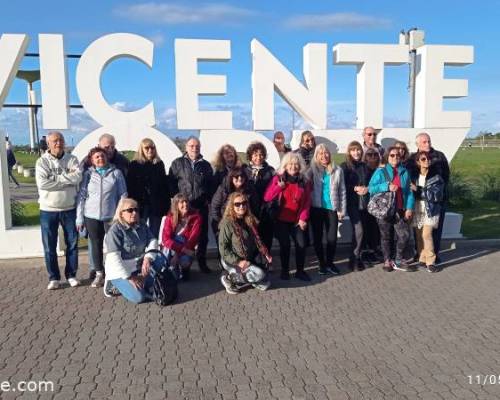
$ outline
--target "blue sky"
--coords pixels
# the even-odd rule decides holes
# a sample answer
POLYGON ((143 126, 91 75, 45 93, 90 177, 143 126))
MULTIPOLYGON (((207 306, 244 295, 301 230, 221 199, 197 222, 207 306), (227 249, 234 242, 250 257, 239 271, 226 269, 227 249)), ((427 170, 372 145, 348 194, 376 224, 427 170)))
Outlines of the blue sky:
MULTIPOLYGON (((153 99, 155 104, 157 125, 161 131, 174 135, 182 133, 176 130, 175 109, 174 38, 230 39, 232 58, 228 63, 205 63, 199 66, 200 73, 227 74, 228 95, 200 99, 203 109, 228 109, 233 111, 233 125, 235 129, 251 129, 251 64, 250 41, 256 37, 298 77, 302 78, 302 47, 309 42, 327 43, 329 50, 336 43, 397 43, 399 30, 417 27, 426 31, 426 43, 474 45, 476 61, 471 66, 446 69, 445 76, 469 79, 469 98, 445 101, 445 109, 471 110, 473 121, 471 135, 483 130, 500 131, 500 78, 498 42, 500 32, 497 17, 500 13, 500 1, 444 1, 422 2, 396 1, 274 1, 230 2, 168 1, 134 2, 88 0, 84 2, 54 1, 3 2, 0 6, 0 33, 26 33, 31 36, 30 51, 38 52, 37 34, 42 33, 64 33, 66 53, 80 53, 94 40, 107 33, 128 32, 140 34, 156 42, 153 70, 131 60, 119 60, 109 65, 102 78, 102 87, 106 98, 117 107, 128 110, 143 106, 153 99)), ((355 112, 355 66, 333 66, 330 52, 328 72, 328 128, 354 128, 355 112)), ((408 127, 407 66, 386 68, 384 126, 408 127)), ((7 131, 16 143, 28 142, 28 127, 26 110, 4 109, 0 113, 0 130, 7 131)), ((66 134, 75 142, 97 126, 84 111, 73 111, 71 115, 71 130, 66 134)), ((276 102, 276 128, 289 133, 294 119, 297 128, 306 126, 281 100, 276 102)), ((23 82, 16 80, 5 103, 26 102, 26 90, 23 82)), ((79 103, 74 80, 77 60, 68 60, 71 103, 79 103)), ((26 59, 21 66, 26 69, 37 68, 37 59, 26 59)))

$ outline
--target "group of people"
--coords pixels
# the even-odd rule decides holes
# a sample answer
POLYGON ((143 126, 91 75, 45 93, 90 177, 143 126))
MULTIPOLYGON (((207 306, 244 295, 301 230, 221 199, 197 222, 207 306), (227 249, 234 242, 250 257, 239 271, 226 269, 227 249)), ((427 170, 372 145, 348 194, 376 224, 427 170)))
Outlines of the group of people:
POLYGON ((353 141, 348 145, 345 162, 337 166, 327 145, 317 143, 311 131, 303 131, 299 148, 293 151, 286 145, 283 132, 276 132, 274 142, 282 160, 276 172, 268 163, 266 146, 254 141, 247 149, 245 161, 241 160, 235 148, 229 144, 222 146, 212 164, 202 157, 199 139, 191 136, 186 142, 184 155, 172 161, 168 174, 152 139, 143 139, 131 162, 116 150, 114 136, 105 133, 81 162, 65 151, 63 134, 55 131, 46 136, 48 149, 36 162, 36 178, 39 194, 42 237, 49 280, 48 289, 59 289, 61 279, 56 249, 59 224, 63 228, 66 250, 65 276, 70 286, 81 285, 76 276, 78 264, 78 237, 88 236, 91 287, 104 287, 105 296, 120 294, 136 304, 151 299, 152 272, 159 264, 158 249, 180 280, 189 280, 191 267, 195 259, 202 273, 211 273, 206 260, 209 226, 217 240, 219 264, 223 271, 220 281, 228 293, 234 294, 249 286, 265 291, 270 285, 268 274, 272 269, 271 249, 274 237, 278 240, 281 265, 280 279, 290 279, 290 258, 291 242, 295 247, 295 278, 305 281, 312 279, 306 271, 306 249, 312 240, 319 264, 319 274, 339 274, 335 259, 339 223, 348 215, 352 226, 352 248, 348 266, 353 270, 363 270, 366 263, 383 262, 384 271, 415 269, 410 263, 414 256, 431 272, 439 271, 437 256, 444 217, 449 169, 445 156, 431 147, 431 139, 425 132, 416 136, 417 152, 411 155, 405 143, 397 142, 386 150, 376 142, 377 130, 367 126, 363 132, 363 143, 353 141), (392 193, 392 214, 378 219, 368 212, 370 201, 380 193, 392 193))

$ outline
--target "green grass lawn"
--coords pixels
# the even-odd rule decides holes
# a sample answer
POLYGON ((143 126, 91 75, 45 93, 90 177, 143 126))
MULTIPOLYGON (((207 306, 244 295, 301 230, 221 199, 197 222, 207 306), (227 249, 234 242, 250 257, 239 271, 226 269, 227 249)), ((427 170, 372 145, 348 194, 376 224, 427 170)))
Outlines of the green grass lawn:
MULTIPOLYGON (((464 217, 462 228, 462 233, 469 238, 500 238, 500 202, 485 200, 474 200, 470 207, 458 206, 451 206, 450 211, 461 213, 464 217)), ((485 148, 483 152, 480 148, 465 148, 458 151, 451 163, 452 171, 459 173, 473 185, 477 185, 485 174, 490 174, 500 176, 500 149, 496 148, 485 148)), ((25 203, 25 214, 16 225, 37 225, 39 222, 39 215, 38 204, 34 202, 32 203, 25 203)), ((36 156, 25 153, 16 152, 16 158, 22 164, 31 167, 35 166, 36 156)), ((335 154, 334 159, 339 164, 345 160, 344 154, 335 154)), ((20 182, 27 182, 34 183, 34 178, 25 178, 18 175, 20 182)), ((240 157, 244 160, 247 158, 241 152, 240 157)), ((134 153, 128 152, 127 156, 131 158, 134 153)))

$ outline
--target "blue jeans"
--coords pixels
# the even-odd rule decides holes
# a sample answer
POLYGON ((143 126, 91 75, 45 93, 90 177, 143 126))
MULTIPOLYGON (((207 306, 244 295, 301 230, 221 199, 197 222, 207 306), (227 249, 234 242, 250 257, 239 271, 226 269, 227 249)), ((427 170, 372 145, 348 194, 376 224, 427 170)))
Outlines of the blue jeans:
POLYGON ((49 280, 60 280, 61 278, 58 262, 57 253, 58 229, 60 224, 63 229, 66 248, 65 255, 66 259, 65 274, 66 279, 76 277, 78 266, 78 235, 76 227, 76 209, 58 212, 52 212, 40 210, 40 219, 42 239, 46 267, 49 275, 49 280))
MULTIPOLYGON (((145 279, 144 282, 144 287, 141 289, 136 288, 128 279, 118 278, 120 279, 114 279, 110 281, 115 288, 120 292, 125 299, 133 303, 137 304, 145 302, 150 300, 152 296, 152 287, 154 279, 152 273, 160 269, 162 265, 162 257, 158 257, 151 263, 151 271, 145 279)), ((133 275, 137 275, 140 271, 136 271, 133 275)))

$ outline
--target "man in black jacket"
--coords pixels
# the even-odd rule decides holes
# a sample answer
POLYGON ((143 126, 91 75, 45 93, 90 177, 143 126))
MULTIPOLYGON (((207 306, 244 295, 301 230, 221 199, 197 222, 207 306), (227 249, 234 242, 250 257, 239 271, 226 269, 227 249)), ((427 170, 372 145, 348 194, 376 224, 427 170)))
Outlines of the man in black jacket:
MULTIPOLYGON (((446 210, 446 206, 448 199, 448 192, 447 188, 450 176, 450 170, 448 161, 444 153, 434 149, 431 144, 431 139, 429 134, 423 132, 416 135, 416 140, 417 152, 429 152, 430 161, 429 176, 440 175, 444 182, 444 197, 440 212, 438 228, 433 231, 434 252, 437 258, 435 263, 439 263, 439 255, 441 239, 446 210)), ((418 176, 416 161, 416 157, 417 153, 412 153, 407 164, 407 168, 413 177, 416 173, 418 176)))
MULTIPOLYGON (((116 145, 115 139, 113 135, 106 133, 101 135, 98 142, 98 147, 104 149, 108 158, 108 162, 112 164, 121 171, 125 178, 127 177, 128 168, 130 162, 124 155, 117 151, 115 147, 116 145)), ((90 165, 88 162, 87 157, 85 157, 80 164, 82 171, 86 171, 90 165)))
POLYGON ((203 159, 203 157, 200 153, 200 142, 198 138, 191 136, 186 143, 185 154, 172 162, 169 172, 169 179, 172 185, 171 194, 173 196, 178 193, 184 194, 189 200, 190 206, 197 209, 201 213, 202 219, 201 233, 197 249, 197 260, 201 271, 207 273, 211 272, 206 263, 206 253, 208 241, 208 230, 209 208, 210 201, 213 194, 213 170, 209 162, 203 159))

